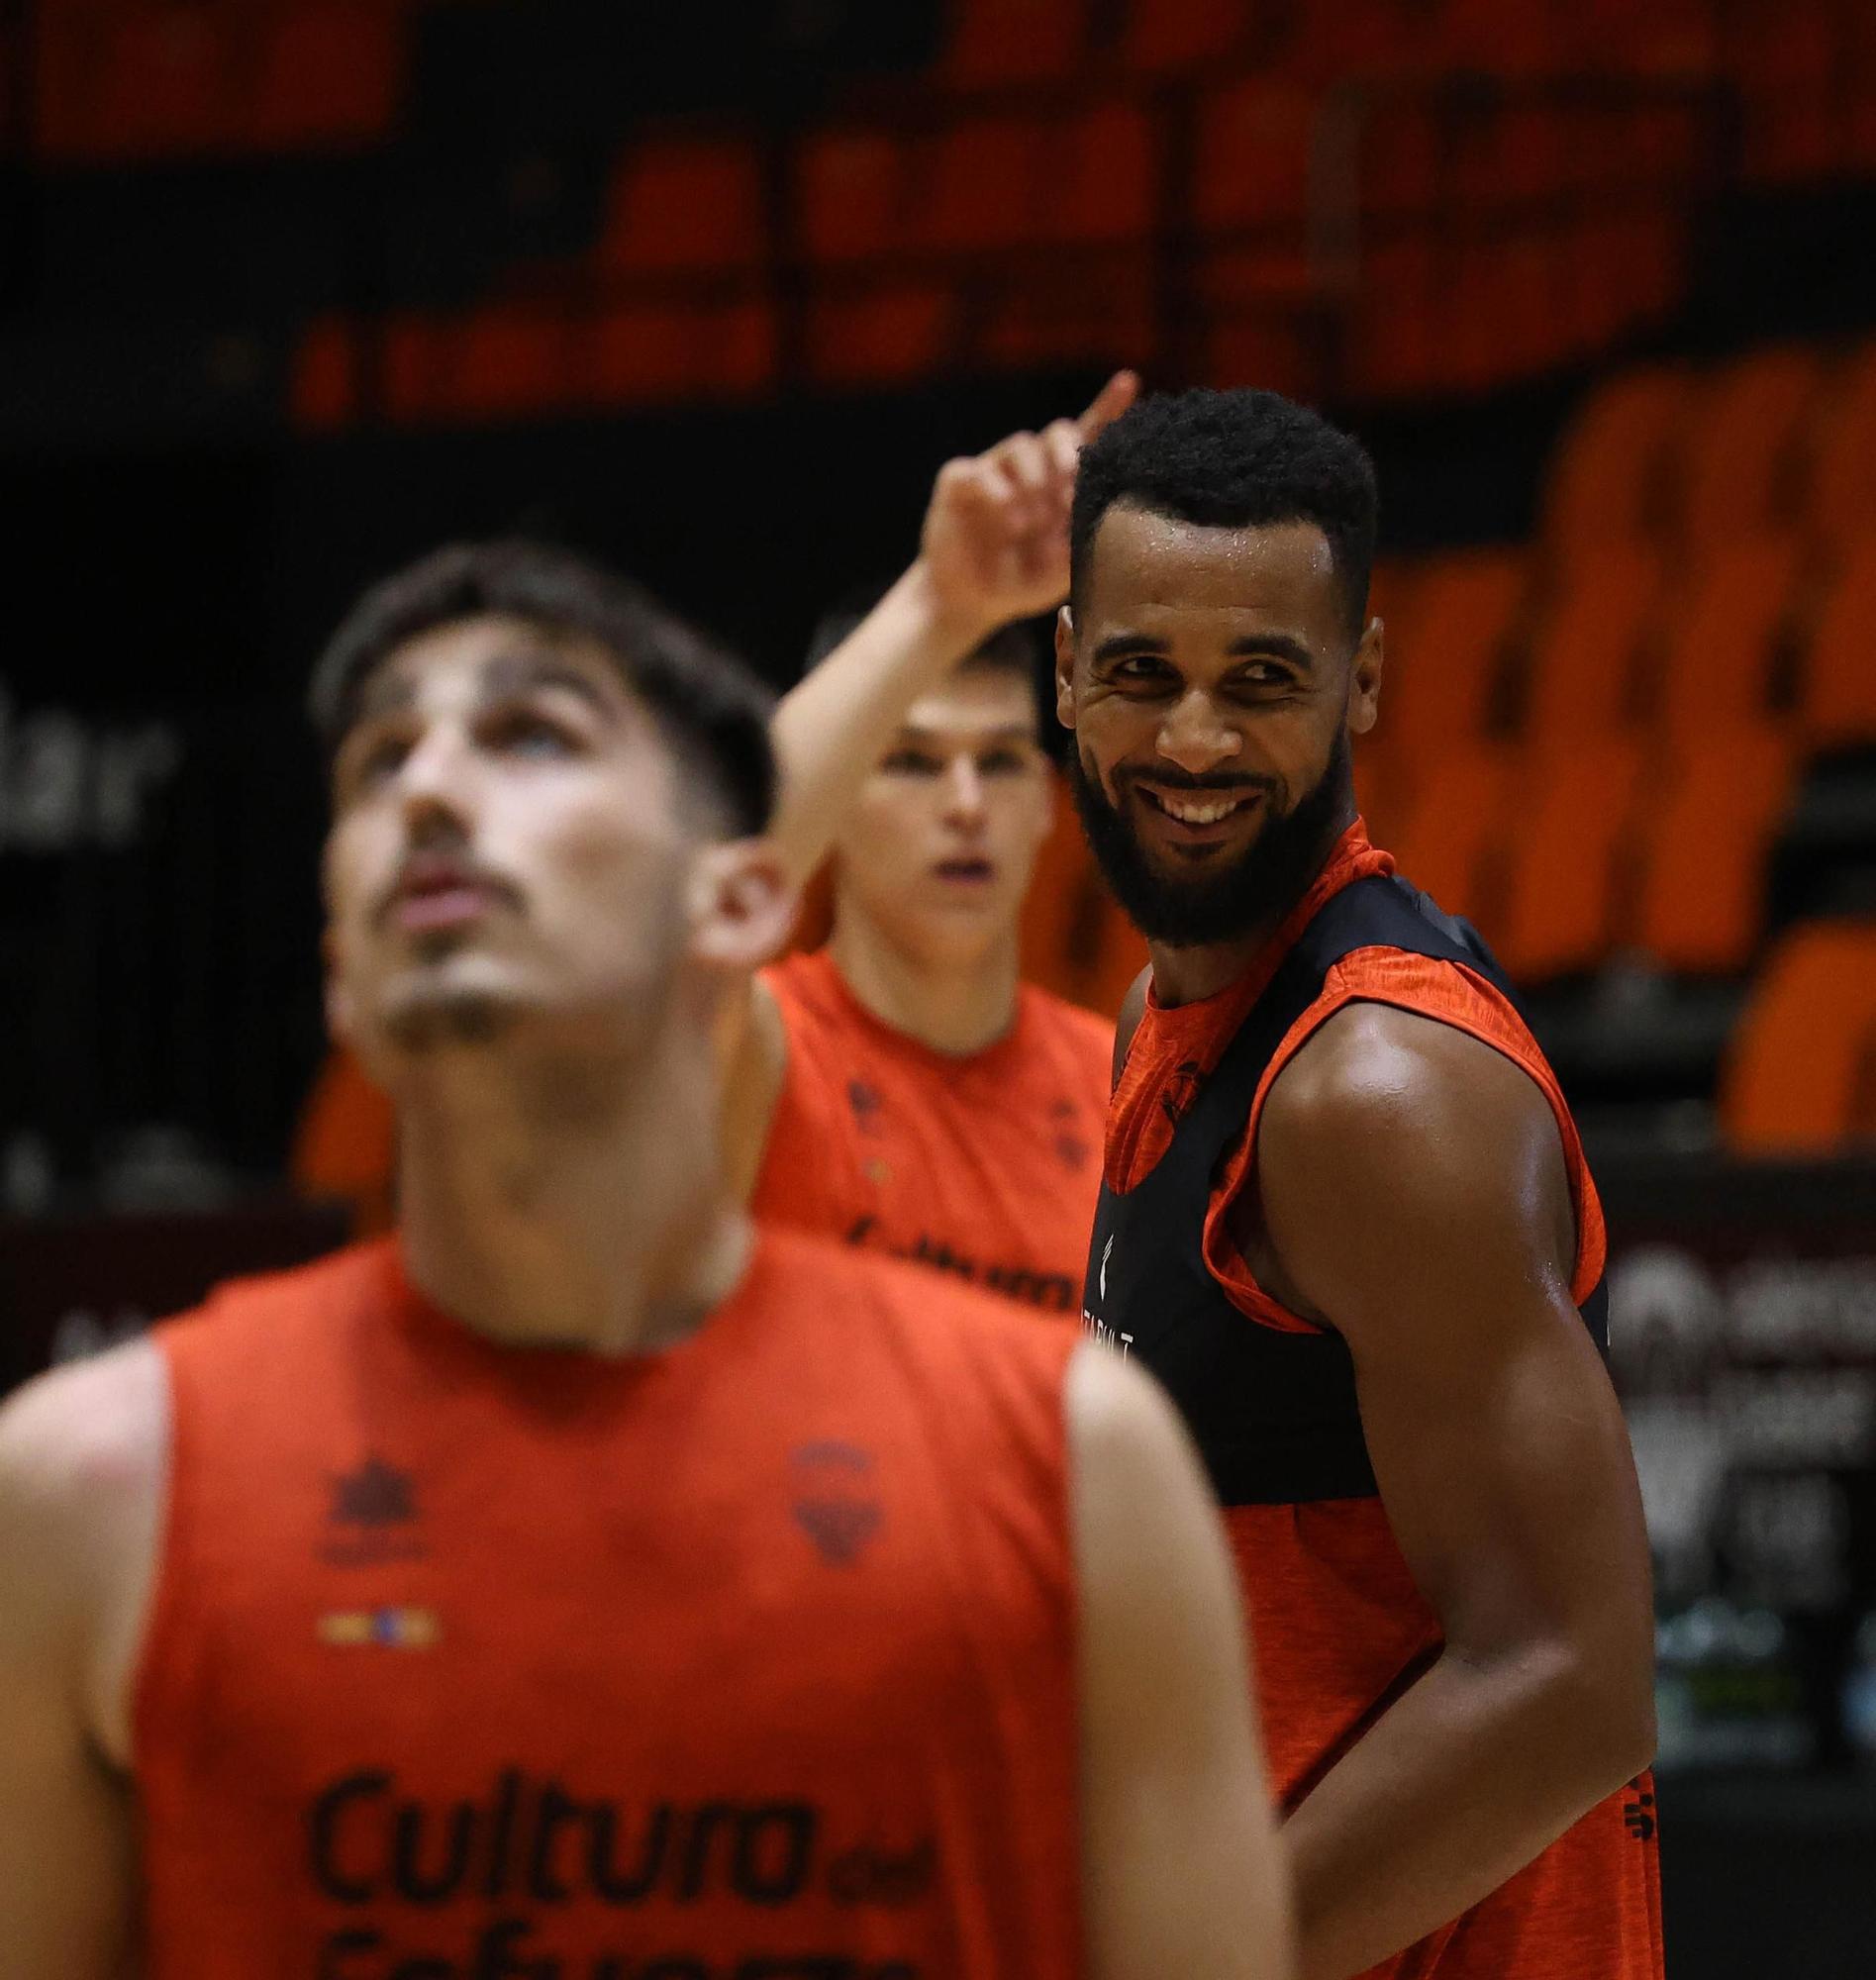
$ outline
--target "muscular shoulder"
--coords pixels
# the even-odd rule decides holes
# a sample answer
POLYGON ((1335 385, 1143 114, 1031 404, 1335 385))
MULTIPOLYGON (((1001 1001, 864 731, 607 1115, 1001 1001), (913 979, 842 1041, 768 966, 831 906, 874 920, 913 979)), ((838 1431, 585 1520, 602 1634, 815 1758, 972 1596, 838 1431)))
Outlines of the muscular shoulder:
POLYGON ((1451 1026, 1396 1008, 1358 1003, 1335 1013, 1304 1046, 1272 1085, 1258 1129, 1258 1202, 1277 1251, 1332 1317, 1361 1309, 1364 1290, 1400 1285, 1404 1271, 1451 1276, 1490 1252, 1568 1275, 1574 1251, 1574 1214, 1561 1138, 1547 1099, 1530 1075, 1502 1052, 1451 1026))
POLYGON ((1437 1019, 1380 1004, 1354 1003, 1333 1014, 1302 1046, 1272 1084, 1259 1124, 1260 1167, 1334 1165, 1355 1178, 1382 1166, 1392 1187, 1413 1186, 1431 1163, 1465 1165, 1507 1137, 1517 1140, 1533 1134, 1555 1139, 1555 1123, 1544 1095, 1528 1073, 1497 1048, 1437 1019), (1418 1158, 1412 1174, 1398 1165, 1410 1148, 1418 1158))

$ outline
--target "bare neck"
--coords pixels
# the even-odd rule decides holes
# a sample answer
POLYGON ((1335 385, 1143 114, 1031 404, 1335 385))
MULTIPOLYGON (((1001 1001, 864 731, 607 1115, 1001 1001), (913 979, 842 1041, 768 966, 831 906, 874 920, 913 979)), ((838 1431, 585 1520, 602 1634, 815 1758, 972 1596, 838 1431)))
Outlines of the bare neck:
POLYGON ((751 1241, 751 1228, 724 1190, 717 1139, 715 1087, 707 1054, 675 1047, 632 1054, 533 1043, 508 1047, 444 1046, 398 1078, 401 1238, 412 1281, 436 1304, 477 1334, 508 1346, 572 1346, 609 1355, 666 1347, 695 1330, 740 1279, 751 1241))
POLYGON ((998 932, 983 948, 953 955, 915 954, 896 943, 862 913, 838 899, 829 953, 852 994, 867 1011, 889 1027, 940 1052, 962 1057, 984 1049, 1007 1037, 1016 1022, 1020 984, 1018 930, 1013 926, 998 932))

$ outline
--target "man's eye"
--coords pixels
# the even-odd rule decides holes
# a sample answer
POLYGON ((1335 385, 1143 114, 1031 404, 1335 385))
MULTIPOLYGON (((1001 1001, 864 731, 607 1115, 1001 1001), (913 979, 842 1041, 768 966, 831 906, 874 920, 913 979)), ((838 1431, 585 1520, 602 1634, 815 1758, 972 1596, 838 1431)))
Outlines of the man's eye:
POLYGON ((542 717, 528 714, 516 714, 503 718, 494 727, 494 742, 507 752, 530 756, 562 756, 572 753, 574 745, 571 738, 562 727, 542 717))
POLYGON ((1292 678, 1291 671, 1280 664, 1271 662, 1258 662, 1244 669, 1240 677, 1245 684, 1257 688, 1288 686, 1292 678))
POLYGON ((359 790, 371 788, 396 773, 410 752, 410 742, 404 737, 385 735, 361 746, 342 765, 341 782, 346 787, 359 790))
POLYGON ((1151 656, 1137 656, 1120 661, 1113 669, 1113 677, 1123 682, 1139 683, 1152 683, 1163 679, 1168 671, 1163 661, 1151 656))
POLYGON ((941 766, 937 759, 923 752, 909 749, 899 749, 891 752, 883 759, 881 766, 886 771, 899 774, 927 776, 939 774, 941 766))
POLYGON ((978 766, 981 775, 1007 775, 1021 773, 1027 766, 1027 759, 1022 752, 1014 748, 1005 748, 989 752, 980 758, 978 766))

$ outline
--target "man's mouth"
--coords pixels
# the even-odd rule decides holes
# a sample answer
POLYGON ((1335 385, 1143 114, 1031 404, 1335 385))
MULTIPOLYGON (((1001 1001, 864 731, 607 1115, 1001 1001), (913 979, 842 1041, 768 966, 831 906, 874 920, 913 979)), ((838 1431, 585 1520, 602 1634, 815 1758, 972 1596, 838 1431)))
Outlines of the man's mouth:
POLYGON ((478 919, 491 907, 511 898, 508 888, 461 861, 445 857, 419 856, 407 864, 386 900, 386 916, 403 932, 428 934, 459 927, 478 919))
POLYGON ((1203 792, 1158 790, 1142 783, 1135 786, 1142 800, 1155 812, 1187 831, 1202 832, 1217 828, 1262 802, 1265 793, 1260 789, 1203 792))
POLYGON ((988 884, 995 876, 994 862, 985 857, 954 857, 938 862, 934 870, 941 880, 964 886, 988 884))

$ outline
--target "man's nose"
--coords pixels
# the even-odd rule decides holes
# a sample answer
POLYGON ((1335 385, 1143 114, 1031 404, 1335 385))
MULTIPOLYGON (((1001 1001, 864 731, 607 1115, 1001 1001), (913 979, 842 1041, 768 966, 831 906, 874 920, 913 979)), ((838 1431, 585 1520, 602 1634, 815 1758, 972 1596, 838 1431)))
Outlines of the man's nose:
POLYGON ((472 799, 472 753, 459 732, 449 725, 439 725, 421 737, 398 767, 397 777, 400 802, 406 826, 413 842, 466 837, 468 812, 472 799))
POLYGON ((1240 740, 1234 728, 1222 718, 1210 695, 1194 688, 1181 696, 1164 718, 1157 740, 1158 753, 1192 776, 1205 774, 1239 753, 1240 740))
POLYGON ((982 821, 985 808, 985 796, 983 779, 974 762, 967 757, 959 756, 947 768, 945 790, 945 817, 958 824, 974 825, 982 821))

